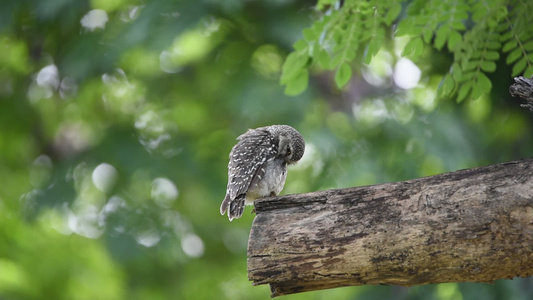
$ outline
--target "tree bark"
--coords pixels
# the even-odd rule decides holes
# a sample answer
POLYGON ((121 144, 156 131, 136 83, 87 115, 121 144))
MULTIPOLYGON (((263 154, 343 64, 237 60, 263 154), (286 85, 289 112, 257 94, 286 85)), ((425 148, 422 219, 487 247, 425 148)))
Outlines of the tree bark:
POLYGON ((339 287, 371 284, 396 285, 406 286, 450 282, 491 282, 498 279, 532 276, 533 272, 533 158, 399 182, 265 198, 255 201, 256 216, 251 229, 248 246, 248 276, 254 285, 270 284, 272 296, 339 287))
POLYGON ((533 112, 533 78, 527 78, 522 76, 514 77, 515 83, 511 85, 509 90, 511 95, 514 97, 520 97, 526 100, 528 103, 520 105, 523 107, 529 108, 533 112))

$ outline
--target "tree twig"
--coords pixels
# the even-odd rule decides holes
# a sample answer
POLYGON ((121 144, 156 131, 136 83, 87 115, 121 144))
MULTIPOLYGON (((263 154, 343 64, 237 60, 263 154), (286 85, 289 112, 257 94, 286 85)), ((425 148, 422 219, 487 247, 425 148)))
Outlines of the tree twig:
POLYGON ((520 76, 514 78, 515 83, 511 85, 509 90, 510 94, 514 97, 520 97, 526 100, 528 103, 520 105, 523 107, 529 108, 533 112, 533 78, 527 78, 520 76))

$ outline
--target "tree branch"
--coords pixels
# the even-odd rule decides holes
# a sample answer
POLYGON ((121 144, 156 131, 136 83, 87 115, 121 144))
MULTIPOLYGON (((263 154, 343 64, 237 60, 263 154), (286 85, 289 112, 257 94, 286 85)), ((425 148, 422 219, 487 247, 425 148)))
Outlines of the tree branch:
POLYGON ((255 201, 257 215, 253 222, 248 245, 248 276, 254 285, 270 284, 273 297, 287 294, 345 286, 377 284, 406 286, 450 282, 491 282, 498 279, 531 276, 533 272, 533 158, 400 182, 266 198, 255 201))
POLYGON ((511 85, 509 90, 510 94, 514 97, 520 97, 526 100, 528 103, 520 105, 523 107, 529 108, 533 112, 533 78, 527 78, 520 76, 514 78, 515 83, 511 85))

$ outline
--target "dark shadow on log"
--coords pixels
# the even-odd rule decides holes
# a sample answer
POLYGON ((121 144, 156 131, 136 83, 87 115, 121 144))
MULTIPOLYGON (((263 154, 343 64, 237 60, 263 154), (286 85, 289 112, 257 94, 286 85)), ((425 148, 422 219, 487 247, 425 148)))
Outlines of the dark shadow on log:
POLYGON ((532 276, 533 272, 533 158, 399 182, 258 199, 255 204, 257 215, 253 222, 248 243, 248 276, 254 285, 270 284, 273 296, 338 287, 372 284, 408 286, 443 282, 491 282, 498 279, 532 276))

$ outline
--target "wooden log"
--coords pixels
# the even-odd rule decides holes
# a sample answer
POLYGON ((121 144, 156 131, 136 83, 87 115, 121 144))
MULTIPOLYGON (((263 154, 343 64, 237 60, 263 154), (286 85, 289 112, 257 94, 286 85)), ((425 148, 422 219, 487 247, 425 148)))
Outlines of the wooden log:
POLYGON ((254 285, 270 284, 272 297, 294 293, 346 286, 367 285, 394 285, 407 286, 451 282, 491 282, 498 279, 532 276, 533 272, 533 158, 464 170, 401 182, 265 198, 256 201, 255 207, 257 215, 253 222, 248 243, 248 276, 254 285))

